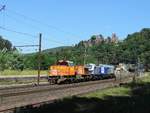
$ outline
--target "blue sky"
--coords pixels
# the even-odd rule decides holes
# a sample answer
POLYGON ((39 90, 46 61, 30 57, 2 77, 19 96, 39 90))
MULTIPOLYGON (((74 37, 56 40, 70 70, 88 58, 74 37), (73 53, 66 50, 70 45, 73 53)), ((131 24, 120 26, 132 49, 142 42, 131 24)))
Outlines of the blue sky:
MULTIPOLYGON (((150 12, 149 14, 150 9, 149 4, 150 4, 150 0, 0 0, 0 4, 6 5, 5 11, 0 11, 0 26, 13 30, 28 33, 33 35, 37 37, 24 36, 16 33, 10 32, 0 29, 0 34, 9 40, 15 45, 38 44, 38 33, 42 32, 43 36, 42 45, 42 49, 50 48, 60 46, 68 45, 72 45, 77 43, 81 40, 85 40, 89 39, 91 35, 96 34, 101 34, 105 36, 110 36, 114 31, 120 39, 124 38, 129 34, 134 32, 139 31, 143 28, 150 27, 150 12), (25 15, 26 17, 22 16, 25 15)), ((30 52, 35 51, 36 48, 22 48, 24 52, 30 52)))

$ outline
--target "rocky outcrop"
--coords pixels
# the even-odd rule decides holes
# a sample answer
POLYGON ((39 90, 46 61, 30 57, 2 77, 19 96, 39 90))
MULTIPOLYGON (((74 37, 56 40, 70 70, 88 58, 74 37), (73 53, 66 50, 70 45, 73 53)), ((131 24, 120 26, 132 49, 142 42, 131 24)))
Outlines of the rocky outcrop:
POLYGON ((78 45, 81 45, 85 47, 90 47, 96 45, 98 45, 102 43, 118 43, 118 38, 114 32, 111 37, 107 36, 109 37, 105 38, 100 34, 101 35, 93 35, 90 39, 85 41, 81 41, 78 45))

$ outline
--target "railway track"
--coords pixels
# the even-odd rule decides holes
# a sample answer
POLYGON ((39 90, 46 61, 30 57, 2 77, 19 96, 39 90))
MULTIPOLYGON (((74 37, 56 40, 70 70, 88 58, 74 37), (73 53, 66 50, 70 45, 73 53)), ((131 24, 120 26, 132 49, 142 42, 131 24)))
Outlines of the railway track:
POLYGON ((33 85, 19 86, 14 87, 0 88, 0 96, 7 94, 7 95, 10 94, 10 95, 14 93, 17 93, 15 94, 22 92, 33 92, 49 90, 58 90, 63 88, 67 88, 71 87, 80 86, 93 84, 107 82, 115 79, 108 79, 110 80, 105 80, 93 81, 83 82, 77 83, 67 84, 59 85, 55 85, 43 84, 36 86, 38 85, 33 85))
MULTIPOLYGON (((24 85, 29 84, 27 85, 32 85, 32 84, 37 82, 37 76, 27 76, 29 75, 25 76, 1 76, 0 74, 0 89, 4 88, 2 87, 8 87, 6 88, 11 87, 9 85, 15 86, 18 85, 24 85)), ((46 75, 42 75, 41 77, 40 75, 40 80, 44 85, 44 83, 48 83, 47 78, 47 76, 46 75)))
MULTIPOLYGON (((19 87, 4 89, 0 89, 0 112, 4 112, 7 111, 12 110, 17 107, 25 106, 30 105, 37 105, 53 101, 57 99, 58 99, 69 96, 77 95, 93 91, 106 88, 108 87, 112 87, 116 85, 119 85, 120 81, 121 80, 110 79, 109 80, 105 80, 93 81, 77 83, 60 85, 41 85, 36 87, 31 86, 25 87, 19 87)), ((127 78, 123 80, 120 82, 125 82, 129 81, 129 78, 127 78)))

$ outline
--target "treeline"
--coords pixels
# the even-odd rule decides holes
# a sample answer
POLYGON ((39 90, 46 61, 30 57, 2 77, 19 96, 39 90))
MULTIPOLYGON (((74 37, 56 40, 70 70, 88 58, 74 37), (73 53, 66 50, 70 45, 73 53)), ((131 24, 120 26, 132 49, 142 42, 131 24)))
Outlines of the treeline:
POLYGON ((12 43, 10 41, 6 40, 0 36, 0 71, 2 71, 6 69, 19 69, 23 70, 23 58, 21 54, 17 51, 15 47, 13 47, 12 43))
POLYGON ((10 41, 3 38, 2 37, 1 35, 0 37, 0 50, 4 50, 5 48, 6 51, 10 51, 13 50, 12 43, 10 41))
MULTIPOLYGON (((100 64, 98 63, 107 64, 111 64, 116 65, 120 63, 127 63, 134 64, 141 63, 146 67, 144 68, 149 69, 150 67, 150 30, 149 28, 145 28, 138 32, 129 35, 122 41, 120 41, 116 43, 105 41, 101 42, 100 44, 96 44, 88 47, 83 43, 81 43, 85 41, 82 41, 74 47, 59 48, 59 50, 52 52, 54 51, 46 51, 42 53, 42 67, 43 69, 47 69, 49 65, 54 64, 60 59, 64 59, 73 61, 77 64, 82 65, 88 63, 93 63, 100 64)), ((37 54, 33 54, 29 55, 26 55, 25 58, 25 66, 28 66, 25 68, 32 68, 36 69, 37 67, 37 54)), ((97 39, 92 36, 91 39, 93 40, 97 39)))
MULTIPOLYGON (((49 65, 55 64, 58 60, 62 59, 74 61, 74 63, 81 65, 88 63, 93 63, 98 64, 102 63, 103 64, 111 64, 116 65, 120 63, 128 63, 133 64, 142 63, 148 71, 149 68, 150 70, 150 30, 149 28, 145 28, 138 32, 128 35, 123 41, 119 41, 116 43, 111 42, 113 41, 103 41, 99 44, 95 44, 91 46, 85 46, 85 42, 83 41, 82 41, 74 47, 67 47, 63 48, 59 47, 60 48, 56 50, 58 51, 47 50, 43 51, 41 57, 42 61, 41 62, 41 68, 46 70, 47 68, 48 70, 49 65)), ((23 54, 14 53, 14 51, 13 50, 14 56, 10 58, 15 62, 11 63, 11 64, 16 66, 11 66, 11 69, 37 69, 38 67, 38 53, 29 54, 21 55, 23 54)), ((92 38, 94 37, 92 35, 91 39, 94 43, 96 39, 97 38, 92 38)), ((12 62, 10 59, 6 61, 12 62)), ((8 65, 7 68, 10 68, 8 65)))

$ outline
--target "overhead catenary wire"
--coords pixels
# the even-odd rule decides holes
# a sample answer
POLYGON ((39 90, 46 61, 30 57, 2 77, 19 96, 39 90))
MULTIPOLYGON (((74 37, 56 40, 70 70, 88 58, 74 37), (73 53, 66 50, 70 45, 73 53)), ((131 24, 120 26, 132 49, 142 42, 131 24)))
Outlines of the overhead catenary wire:
POLYGON ((65 43, 54 40, 46 38, 42 38, 44 39, 51 42, 63 45, 67 45, 65 43))
MULTIPOLYGON (((47 41, 51 41, 58 44, 65 45, 67 45, 61 41, 51 40, 53 39, 43 38, 47 40, 47 41)), ((26 23, 22 23, 20 20, 13 17, 9 15, 5 15, 10 18, 14 21, 18 22, 22 24, 25 24, 26 26, 26 23)), ((30 27, 35 29, 42 30, 40 28, 34 25, 30 25, 32 24, 29 25, 33 27, 30 27)), ((48 35, 50 36, 54 38, 54 36, 48 35)))
POLYGON ((19 46, 20 45, 16 46, 13 47, 36 47, 40 45, 23 45, 19 46))
POLYGON ((21 17, 25 19, 29 19, 27 20, 34 22, 35 24, 35 22, 44 26, 46 26, 52 29, 54 29, 58 31, 62 32, 68 35, 73 36, 72 38, 75 38, 82 39, 78 37, 81 37, 73 33, 62 29, 51 25, 41 21, 33 18, 31 17, 29 17, 16 11, 11 10, 7 8, 7 12, 8 11, 21 17))
MULTIPOLYGON (((35 38, 36 38, 38 37, 34 35, 29 33, 18 31, 8 28, 9 27, 0 26, 0 29, 10 32, 15 33, 20 35, 29 36, 35 38)), ((35 23, 35 21, 41 24, 43 24, 49 27, 53 27, 54 29, 58 30, 58 28, 54 27, 40 21, 26 16, 18 13, 16 14, 19 15, 31 21, 34 21, 35 23)), ((50 41, 50 43, 55 43, 63 45, 67 45, 61 41, 58 41, 50 39, 44 37, 44 40, 50 41)), ((15 21, 19 22, 18 21, 18 19, 15 19, 15 21)), ((62 30, 61 30, 61 31, 65 32, 62 30)), ((7 14, 6 16, 8 16, 7 14)), ((14 20, 14 18, 12 19, 14 20)), ((30 25, 31 27, 31 24, 30 25)), ((60 32, 60 29, 59 30, 60 32)))
MULTIPOLYGON (((25 23, 22 21, 11 16, 7 14, 6 13, 7 18, 8 16, 10 20, 11 17, 11 21, 12 20, 18 23, 18 22, 22 24, 26 24, 25 25, 28 23, 25 23)), ((63 44, 61 40, 61 42, 59 41, 54 40, 46 38, 45 37, 46 40, 51 41, 55 43, 59 44, 63 45, 61 44, 66 45, 64 42, 63 44)), ((37 29, 40 30, 42 29, 34 25, 32 25, 30 23, 30 26, 33 26, 31 28, 37 29)), ((29 22, 28 24, 29 26, 29 22)), ((51 36, 50 34, 49 36, 51 36)), ((53 35, 52 37, 54 37, 53 35)))
MULTIPOLYGON (((33 37, 29 38, 25 37, 27 36, 23 37, 22 36, 18 38, 22 39, 20 40, 15 40, 15 43, 22 44, 20 43, 24 42, 24 45, 32 44, 31 45, 34 43, 37 43, 38 39, 38 37, 36 41, 35 38, 31 38, 33 37), (23 38, 23 41, 22 40, 23 38), (34 40, 33 41, 33 39, 34 39, 34 40)), ((2 34, 1 35, 3 38, 4 36, 4 39, 7 39, 12 37, 10 35, 2 34)), ((12 39, 9 39, 9 40, 13 42, 12 39)), ((9 32, 9 31, 8 30, 8 32, 9 32)), ((20 34, 19 33, 19 35, 20 35, 20 34)))
POLYGON ((5 8, 7 6, 3 5, 0 5, 0 11, 2 14, 2 23, 4 27, 5 25, 5 12, 4 14, 5 8))
MULTIPOLYGON (((40 21, 40 20, 35 19, 31 17, 29 17, 23 14, 19 13, 15 11, 13 11, 7 8, 7 10, 5 11, 10 12, 19 16, 24 17, 22 18, 27 19, 33 22, 39 23, 45 26, 50 27, 56 30, 67 33, 68 35, 68 33, 73 36, 73 33, 68 32, 61 29, 53 26, 40 21)), ((64 43, 56 41, 52 41, 60 44, 63 44, 64 46, 64 43)), ((32 25, 31 29, 32 27, 33 29, 33 27, 37 29, 39 29, 39 27, 35 26, 32 25)), ((13 17, 13 21, 14 20, 18 22, 18 19, 17 19, 13 17)), ((76 38, 80 37, 78 36, 74 37, 76 38)), ((9 29, 8 29, 6 30, 13 31, 9 29)), ((7 14, 6 16, 8 16, 7 14)), ((31 26, 31 24, 29 25, 31 26)), ((18 33, 17 31, 16 33, 18 33)), ((26 34, 25 32, 24 34, 26 34)), ((9 16, 10 18, 10 15, 9 16)), ((12 17, 11 16, 11 18, 12 18, 12 17)), ((40 29, 41 29, 41 28, 40 27, 40 29)), ((65 45, 66 45, 66 44, 65 43, 65 45)))
POLYGON ((28 36, 36 38, 37 36, 27 33, 14 30, 4 27, 0 26, 0 29, 11 32, 16 33, 22 35, 28 36))
MULTIPOLYGON (((22 35, 29 36, 35 38, 37 38, 37 36, 27 33, 14 30, 4 27, 0 26, 0 29, 11 32, 16 33, 22 35)), ((43 39, 47 39, 45 40, 49 41, 59 44, 65 45, 67 44, 57 41, 46 38, 43 39)))
POLYGON ((43 30, 41 28, 31 24, 32 23, 23 22, 23 20, 21 20, 17 18, 16 18, 9 14, 5 14, 6 17, 9 17, 7 18, 18 23, 30 26, 30 28, 38 30, 43 30))
MULTIPOLYGON (((12 33, 15 33, 20 35, 28 36, 29 37, 30 36, 31 38, 28 38, 28 39, 26 38, 26 39, 24 39, 23 41, 30 42, 31 43, 31 41, 28 41, 29 39, 34 38, 35 39, 37 36, 33 35, 33 34, 25 33, 25 32, 20 32, 20 31, 13 30, 9 28, 4 27, 0 26, 0 29, 4 30, 4 31, 7 31, 12 33)), ((9 37, 9 36, 4 35, 5 37, 9 37)), ((32 41, 33 41, 33 40, 32 41)), ((21 42, 20 43, 21 43, 21 42)))

